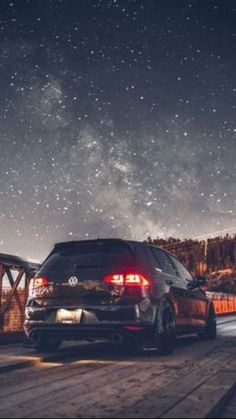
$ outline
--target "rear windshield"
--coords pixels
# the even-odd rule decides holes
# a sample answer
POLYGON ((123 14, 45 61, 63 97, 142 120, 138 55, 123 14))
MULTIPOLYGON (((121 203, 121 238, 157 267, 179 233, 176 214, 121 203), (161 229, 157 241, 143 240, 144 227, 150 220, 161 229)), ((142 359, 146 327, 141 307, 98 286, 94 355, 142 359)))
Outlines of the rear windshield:
POLYGON ((74 271, 75 269, 94 268, 115 268, 134 265, 134 256, 131 249, 128 245, 117 243, 98 243, 100 244, 79 245, 72 247, 66 247, 57 251, 55 251, 43 265, 40 272, 43 274, 49 271, 74 271))

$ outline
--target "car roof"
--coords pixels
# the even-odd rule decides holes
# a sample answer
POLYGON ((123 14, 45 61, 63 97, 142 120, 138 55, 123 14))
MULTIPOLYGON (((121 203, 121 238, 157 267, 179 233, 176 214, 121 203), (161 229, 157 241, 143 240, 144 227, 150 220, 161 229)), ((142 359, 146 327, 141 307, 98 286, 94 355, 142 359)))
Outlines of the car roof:
POLYGON ((141 245, 149 247, 153 247, 158 249, 164 251, 172 256, 174 256, 167 250, 159 246, 153 245, 155 244, 149 243, 144 241, 144 242, 136 240, 123 239, 119 238, 96 238, 98 239, 70 241, 60 242, 55 244, 55 248, 60 248, 67 247, 80 244, 87 244, 89 243, 94 244, 98 242, 111 243, 126 243, 131 245, 135 248, 135 245, 141 245))

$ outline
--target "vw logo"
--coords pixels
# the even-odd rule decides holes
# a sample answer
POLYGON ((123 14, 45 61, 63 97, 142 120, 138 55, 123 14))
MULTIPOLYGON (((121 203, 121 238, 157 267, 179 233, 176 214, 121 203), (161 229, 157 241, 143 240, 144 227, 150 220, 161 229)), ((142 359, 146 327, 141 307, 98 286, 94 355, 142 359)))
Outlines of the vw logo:
POLYGON ((76 277, 72 277, 68 280, 68 284, 72 287, 76 287, 74 286, 78 285, 79 282, 77 278, 76 277))

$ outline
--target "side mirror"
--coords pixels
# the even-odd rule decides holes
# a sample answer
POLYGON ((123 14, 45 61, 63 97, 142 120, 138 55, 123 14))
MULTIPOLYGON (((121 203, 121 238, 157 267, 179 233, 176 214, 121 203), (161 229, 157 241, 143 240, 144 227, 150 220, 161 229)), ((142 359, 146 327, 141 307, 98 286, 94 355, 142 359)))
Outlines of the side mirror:
POLYGON ((196 277, 192 282, 191 280, 188 284, 188 288, 189 290, 193 290, 207 285, 207 279, 205 277, 199 276, 200 277, 196 277))
POLYGON ((198 282, 199 287, 204 286, 208 285, 207 284, 207 280, 206 278, 202 276, 198 276, 196 279, 197 284, 198 282))

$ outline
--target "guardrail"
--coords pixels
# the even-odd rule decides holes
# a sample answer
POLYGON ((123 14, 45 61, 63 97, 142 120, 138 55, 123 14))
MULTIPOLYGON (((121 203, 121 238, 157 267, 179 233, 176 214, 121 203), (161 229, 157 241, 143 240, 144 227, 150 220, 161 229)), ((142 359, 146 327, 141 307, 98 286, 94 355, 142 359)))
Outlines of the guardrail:
POLYGON ((236 295, 235 295, 216 293, 207 292, 207 295, 213 302, 216 314, 217 315, 228 314, 232 314, 236 313, 236 295))
POLYGON ((22 327, 23 323, 25 306, 28 294, 28 285, 31 278, 39 267, 38 264, 28 262, 16 256, 10 255, 0 254, 0 334, 18 332, 22 331, 22 327))

